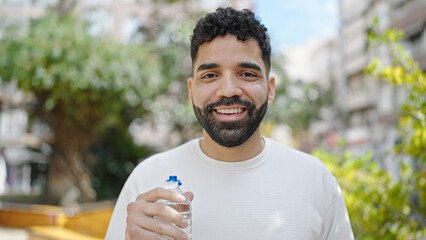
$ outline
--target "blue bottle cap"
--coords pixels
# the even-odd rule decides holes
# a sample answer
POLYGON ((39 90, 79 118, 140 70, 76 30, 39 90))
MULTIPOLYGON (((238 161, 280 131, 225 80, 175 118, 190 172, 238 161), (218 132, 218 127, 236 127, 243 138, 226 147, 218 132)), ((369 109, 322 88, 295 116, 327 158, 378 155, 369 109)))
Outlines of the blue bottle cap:
POLYGON ((177 178, 177 176, 169 176, 169 179, 166 181, 172 181, 173 182, 178 181, 177 178))

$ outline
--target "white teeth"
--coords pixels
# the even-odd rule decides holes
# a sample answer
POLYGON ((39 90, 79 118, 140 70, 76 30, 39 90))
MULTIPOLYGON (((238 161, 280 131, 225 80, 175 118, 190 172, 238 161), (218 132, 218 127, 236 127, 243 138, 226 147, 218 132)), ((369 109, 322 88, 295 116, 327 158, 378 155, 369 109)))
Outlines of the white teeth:
POLYGON ((243 111, 243 109, 239 108, 236 108, 232 109, 217 109, 218 114, 219 113, 228 114, 234 114, 239 113, 243 111))

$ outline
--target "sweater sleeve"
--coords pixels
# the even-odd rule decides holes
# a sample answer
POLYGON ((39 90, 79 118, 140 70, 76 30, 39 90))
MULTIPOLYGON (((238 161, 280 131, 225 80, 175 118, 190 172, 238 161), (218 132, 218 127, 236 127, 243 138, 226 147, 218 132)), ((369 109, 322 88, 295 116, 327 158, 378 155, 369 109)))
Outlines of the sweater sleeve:
POLYGON ((328 240, 353 240, 354 238, 351 226, 349 217, 341 190, 341 189, 335 178, 333 177, 334 183, 332 200, 326 215, 321 239, 328 240))
POLYGON ((126 223, 127 215, 127 205, 131 202, 135 201, 136 195, 132 193, 128 187, 128 184, 126 183, 121 192, 118 199, 113 212, 105 238, 105 240, 124 240, 125 238, 126 223))

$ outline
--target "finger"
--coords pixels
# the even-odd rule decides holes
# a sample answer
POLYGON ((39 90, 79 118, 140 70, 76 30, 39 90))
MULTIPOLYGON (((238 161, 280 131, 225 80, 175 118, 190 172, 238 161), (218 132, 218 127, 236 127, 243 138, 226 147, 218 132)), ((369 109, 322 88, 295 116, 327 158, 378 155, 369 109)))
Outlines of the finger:
POLYGON ((143 200, 149 202, 153 202, 157 201, 161 199, 168 200, 172 202, 184 202, 185 200, 185 196, 175 191, 166 189, 161 187, 159 187, 152 190, 142 194, 137 197, 137 201, 142 199, 143 200))
POLYGON ((176 210, 171 207, 161 203, 150 203, 148 208, 144 209, 144 211, 145 215, 149 216, 153 216, 160 217, 169 221, 173 223, 177 226, 182 228, 187 227, 188 222, 184 219, 183 215, 176 210))
POLYGON ((146 217, 146 221, 142 221, 141 224, 143 224, 145 229, 149 231, 157 233, 161 235, 170 237, 176 240, 180 240, 185 238, 184 237, 185 233, 181 230, 177 228, 168 221, 164 219, 160 218, 152 218, 146 217))
MULTIPOLYGON (((173 225, 170 221, 159 217, 154 217, 148 216, 139 211, 137 211, 134 209, 140 205, 134 202, 130 204, 127 218, 126 231, 126 239, 168 239, 161 236, 165 235, 171 237, 174 239, 182 239, 184 233, 173 225)), ((148 205, 158 205, 162 208, 166 209, 170 209, 172 211, 176 211, 169 207, 162 204, 156 203, 148 203, 144 205, 152 208, 153 207, 148 205)), ((180 215, 179 213, 176 214, 180 215)))
POLYGON ((186 193, 185 191, 185 195, 190 199, 191 202, 194 198, 194 194, 192 192, 188 191, 186 193))
POLYGON ((138 218, 141 218, 145 216, 154 217, 160 217, 169 221, 180 227, 187 227, 187 221, 185 221, 182 215, 176 210, 171 207, 161 203, 155 202, 156 203, 146 202, 142 200, 138 201, 134 202, 128 204, 127 209, 128 219, 135 221, 133 222, 138 222, 138 218))
POLYGON ((137 225, 133 225, 133 226, 128 225, 126 226, 125 239, 128 240, 135 240, 146 239, 150 239, 167 240, 167 238, 158 233, 147 230, 137 225))
MULTIPOLYGON (((164 237, 157 233, 144 229, 143 224, 144 226, 144 219, 147 218, 147 217, 136 211, 128 211, 128 215, 126 219, 126 240, 150 239, 165 239, 164 237)), ((134 207, 130 207, 127 209, 134 209, 134 207)), ((133 204, 130 206, 134 206, 137 204, 133 204)))

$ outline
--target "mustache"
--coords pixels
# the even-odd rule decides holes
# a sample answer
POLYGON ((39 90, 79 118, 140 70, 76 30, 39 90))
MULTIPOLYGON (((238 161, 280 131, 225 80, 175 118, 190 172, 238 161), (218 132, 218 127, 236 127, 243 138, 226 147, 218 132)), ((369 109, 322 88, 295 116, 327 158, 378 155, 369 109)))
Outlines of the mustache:
POLYGON ((209 103, 206 105, 205 109, 210 112, 214 110, 213 109, 219 106, 241 105, 249 108, 255 108, 255 105, 251 102, 247 100, 243 100, 236 96, 232 96, 234 97, 223 97, 219 99, 219 100, 215 102, 209 103))

